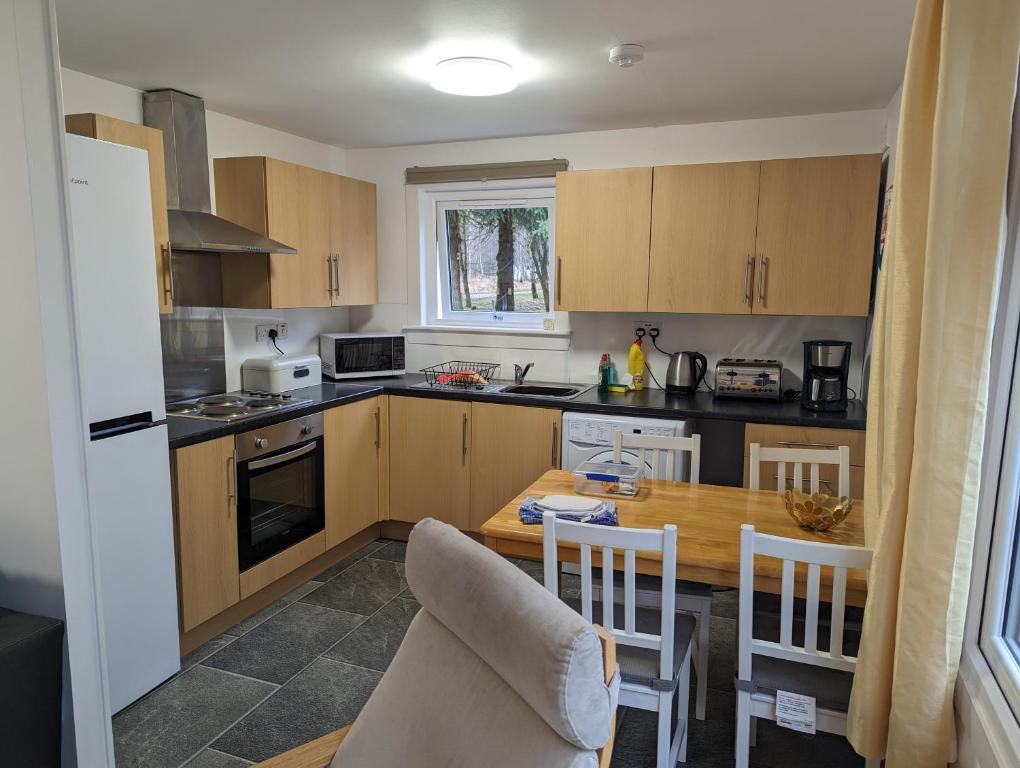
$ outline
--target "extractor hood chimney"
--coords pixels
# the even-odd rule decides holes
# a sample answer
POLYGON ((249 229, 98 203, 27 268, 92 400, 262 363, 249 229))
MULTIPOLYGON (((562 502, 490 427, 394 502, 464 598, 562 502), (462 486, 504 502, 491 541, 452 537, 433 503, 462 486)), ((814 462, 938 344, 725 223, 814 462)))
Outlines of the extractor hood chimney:
POLYGON ((143 96, 143 121, 145 125, 162 130, 164 139, 170 243, 171 249, 177 251, 227 253, 298 253, 295 249, 212 214, 209 178, 209 166, 204 103, 202 99, 173 89, 146 91, 143 96))

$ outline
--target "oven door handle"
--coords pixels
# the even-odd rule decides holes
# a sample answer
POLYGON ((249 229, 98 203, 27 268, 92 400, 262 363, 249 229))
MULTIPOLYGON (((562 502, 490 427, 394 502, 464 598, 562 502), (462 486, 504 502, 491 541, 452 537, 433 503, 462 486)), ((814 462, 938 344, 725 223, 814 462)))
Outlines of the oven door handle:
POLYGON ((250 470, 255 470, 273 466, 284 463, 290 460, 307 454, 316 450, 318 446, 315 442, 311 442, 294 450, 268 458, 249 461, 246 467, 250 470))

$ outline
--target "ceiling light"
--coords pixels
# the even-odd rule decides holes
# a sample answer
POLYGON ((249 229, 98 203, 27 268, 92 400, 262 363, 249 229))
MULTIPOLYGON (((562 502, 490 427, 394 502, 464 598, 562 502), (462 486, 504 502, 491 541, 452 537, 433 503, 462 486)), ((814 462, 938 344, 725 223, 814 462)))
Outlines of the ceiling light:
POLYGON ((469 96, 483 96, 507 93, 518 86, 518 78, 512 67, 504 61, 479 57, 458 57, 442 60, 435 65, 430 83, 433 88, 445 93, 469 96))

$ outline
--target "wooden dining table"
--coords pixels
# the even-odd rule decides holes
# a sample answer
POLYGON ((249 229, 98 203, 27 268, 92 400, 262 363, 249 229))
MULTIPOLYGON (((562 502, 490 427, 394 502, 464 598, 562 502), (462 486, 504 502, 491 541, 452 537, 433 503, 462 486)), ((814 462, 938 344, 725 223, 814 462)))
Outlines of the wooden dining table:
MULTIPOLYGON (((637 496, 606 496, 615 502, 620 527, 661 529, 666 523, 677 526, 677 578, 727 587, 739 587, 740 535, 741 524, 752 524, 757 532, 810 541, 859 546, 864 546, 862 502, 856 500, 849 517, 829 532, 815 532, 800 528, 787 511, 781 493, 771 491, 643 479, 637 496)), ((481 526, 484 544, 501 555, 542 561, 542 524, 523 524, 518 511, 525 498, 575 493, 572 472, 551 469, 481 526)), ((781 594, 782 560, 757 556, 755 564, 755 590, 781 594)), ((863 607, 867 594, 866 571, 847 572, 847 604, 863 607)), ((638 572, 660 576, 662 569, 661 556, 650 552, 637 554, 636 563, 638 572)), ((562 544, 557 555, 561 562, 579 562, 580 554, 576 545, 562 544)), ((831 595, 831 570, 822 568, 821 597, 827 600, 831 595)), ((797 568, 795 593, 804 596, 806 589, 806 568, 797 568)))

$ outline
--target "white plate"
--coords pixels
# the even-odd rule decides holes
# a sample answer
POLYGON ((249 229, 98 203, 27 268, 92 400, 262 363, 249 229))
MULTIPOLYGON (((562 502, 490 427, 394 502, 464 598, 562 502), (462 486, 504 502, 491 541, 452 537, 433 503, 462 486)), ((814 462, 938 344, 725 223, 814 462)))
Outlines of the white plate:
POLYGON ((539 506, 551 510, 571 512, 589 512, 594 510, 600 506, 603 502, 602 500, 570 495, 550 495, 538 500, 539 506))

